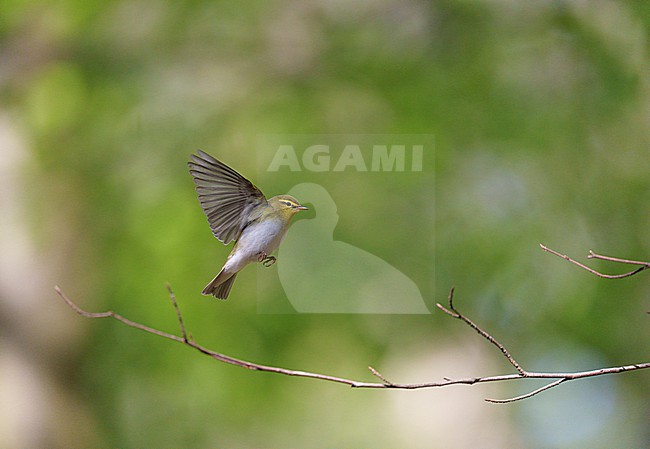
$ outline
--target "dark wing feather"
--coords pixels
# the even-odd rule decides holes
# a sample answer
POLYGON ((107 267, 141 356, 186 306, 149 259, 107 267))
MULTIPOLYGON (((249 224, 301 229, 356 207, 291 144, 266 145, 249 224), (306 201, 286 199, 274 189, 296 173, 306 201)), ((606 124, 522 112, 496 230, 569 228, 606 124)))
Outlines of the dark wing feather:
POLYGON ((267 201, 261 191, 248 180, 231 168, 204 152, 199 150, 197 155, 192 155, 188 165, 195 184, 201 206, 207 218, 214 236, 225 244, 237 239, 248 222, 251 210, 267 201))

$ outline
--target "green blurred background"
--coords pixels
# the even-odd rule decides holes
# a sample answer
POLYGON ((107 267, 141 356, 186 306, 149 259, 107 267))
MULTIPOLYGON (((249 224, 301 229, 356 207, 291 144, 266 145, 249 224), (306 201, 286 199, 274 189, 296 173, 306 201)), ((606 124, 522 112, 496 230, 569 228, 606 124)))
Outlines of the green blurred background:
MULTIPOLYGON (((204 346, 257 362, 372 381, 369 364, 394 381, 412 382, 512 372, 498 352, 465 326, 433 310, 455 284, 457 306, 500 339, 528 370, 571 371, 648 361, 650 286, 646 274, 620 281, 601 280, 538 249, 541 242, 584 261, 588 250, 635 259, 650 260, 650 94, 649 49, 650 9, 647 2, 559 1, 554 2, 369 0, 247 1, 8 1, 0 9, 0 447, 641 447, 650 446, 650 378, 645 371, 572 382, 516 405, 489 405, 482 398, 515 396, 541 385, 535 382, 453 387, 426 391, 353 390, 344 386, 249 371, 217 363, 182 346, 105 320, 86 320, 74 314, 53 292, 56 283, 86 310, 114 310, 130 318, 170 332, 178 332, 164 282, 174 287, 190 331, 204 346), (199 294, 229 251, 211 236, 185 165, 190 153, 201 147, 251 177, 268 194, 282 193, 293 185, 281 174, 261 174, 256 166, 256 138, 266 134, 433 134, 437 151, 426 154, 424 178, 359 176, 338 198, 340 220, 334 237, 384 257, 416 281, 433 315, 310 315, 257 313, 256 268, 241 274, 227 303, 208 299, 199 294), (400 231, 400 223, 430 231, 419 252, 403 251, 411 233, 400 231)), ((621 272, 622 268, 594 262, 599 269, 621 272)))

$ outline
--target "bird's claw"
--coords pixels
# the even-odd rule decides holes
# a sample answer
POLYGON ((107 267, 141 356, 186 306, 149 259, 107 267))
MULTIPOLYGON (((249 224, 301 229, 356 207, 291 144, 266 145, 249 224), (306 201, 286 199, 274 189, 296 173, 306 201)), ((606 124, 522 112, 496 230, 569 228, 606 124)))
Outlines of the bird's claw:
POLYGON ((265 253, 260 253, 258 260, 260 262, 266 267, 270 267, 271 266, 275 263, 277 259, 273 256, 269 256, 265 253))

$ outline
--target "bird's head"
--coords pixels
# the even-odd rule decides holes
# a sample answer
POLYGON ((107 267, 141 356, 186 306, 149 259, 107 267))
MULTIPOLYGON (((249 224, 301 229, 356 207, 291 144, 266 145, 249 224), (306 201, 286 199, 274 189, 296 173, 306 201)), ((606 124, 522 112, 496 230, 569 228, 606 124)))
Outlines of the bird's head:
POLYGON ((269 205, 281 216, 286 219, 290 219, 294 215, 299 212, 303 210, 307 210, 308 208, 302 205, 293 197, 289 195, 281 195, 272 197, 268 201, 269 205))

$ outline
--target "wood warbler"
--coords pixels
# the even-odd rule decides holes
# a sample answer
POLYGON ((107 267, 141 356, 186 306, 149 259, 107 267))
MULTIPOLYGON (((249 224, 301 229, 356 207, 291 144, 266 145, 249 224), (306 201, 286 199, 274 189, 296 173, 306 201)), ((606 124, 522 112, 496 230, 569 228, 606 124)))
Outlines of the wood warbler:
POLYGON ((188 165, 195 184, 200 204, 207 218, 213 234, 219 240, 225 244, 236 241, 223 267, 217 275, 202 291, 202 295, 212 295, 220 299, 227 299, 237 273, 250 263, 261 262, 266 266, 272 265, 277 259, 269 255, 278 248, 287 231, 293 216, 301 210, 307 210, 294 197, 287 195, 275 196, 267 200, 263 193, 253 184, 234 170, 206 153, 199 150, 197 155, 192 155, 188 165))

